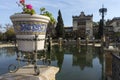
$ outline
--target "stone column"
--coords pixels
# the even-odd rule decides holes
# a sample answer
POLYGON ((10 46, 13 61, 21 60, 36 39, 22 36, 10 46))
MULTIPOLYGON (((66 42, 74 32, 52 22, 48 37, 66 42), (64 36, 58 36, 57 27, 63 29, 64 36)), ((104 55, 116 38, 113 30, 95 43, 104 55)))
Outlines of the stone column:
POLYGON ((87 37, 86 37, 86 44, 87 46, 89 42, 89 38, 87 37))
POLYGON ((59 40, 59 44, 61 47, 62 43, 62 38, 60 36, 59 40))
POLYGON ((80 46, 81 42, 81 38, 79 37, 76 42, 77 46, 80 46))
POLYGON ((105 46, 106 38, 105 40, 105 36, 104 34, 101 40, 101 46, 104 47, 105 46))
POLYGON ((93 36, 93 46, 95 46, 95 38, 93 36))

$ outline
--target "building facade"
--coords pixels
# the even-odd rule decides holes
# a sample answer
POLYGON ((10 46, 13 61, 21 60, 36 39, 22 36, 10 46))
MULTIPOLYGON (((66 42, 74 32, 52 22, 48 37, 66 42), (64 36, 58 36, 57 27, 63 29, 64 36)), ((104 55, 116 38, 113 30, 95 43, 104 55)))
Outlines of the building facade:
POLYGON ((111 20, 107 21, 107 25, 114 27, 113 28, 113 30, 114 34, 112 38, 114 38, 115 41, 120 42, 120 17, 115 17, 111 20))
POLYGON ((64 27, 65 33, 65 37, 66 39, 71 38, 71 39, 74 38, 73 35, 73 27, 64 27))
POLYGON ((73 19, 73 30, 76 34, 76 37, 81 37, 81 39, 85 39, 87 37, 90 39, 92 39, 93 35, 93 15, 85 15, 84 12, 80 12, 82 13, 78 16, 74 16, 72 17, 73 19))
POLYGON ((109 22, 109 26, 113 26, 114 33, 115 32, 120 32, 120 17, 116 17, 114 18, 109 22))
POLYGON ((104 33, 106 37, 107 42, 109 39, 109 43, 110 42, 114 41, 114 31, 112 30, 114 30, 113 26, 105 26, 104 29, 104 33))

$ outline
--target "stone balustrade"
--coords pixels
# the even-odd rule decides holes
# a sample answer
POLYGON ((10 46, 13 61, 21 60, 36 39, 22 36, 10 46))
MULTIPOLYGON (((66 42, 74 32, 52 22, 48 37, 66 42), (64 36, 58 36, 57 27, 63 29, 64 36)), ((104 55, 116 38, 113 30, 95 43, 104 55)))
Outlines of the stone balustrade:
POLYGON ((119 54, 112 54, 113 59, 112 62, 112 80, 120 80, 120 58, 119 54))

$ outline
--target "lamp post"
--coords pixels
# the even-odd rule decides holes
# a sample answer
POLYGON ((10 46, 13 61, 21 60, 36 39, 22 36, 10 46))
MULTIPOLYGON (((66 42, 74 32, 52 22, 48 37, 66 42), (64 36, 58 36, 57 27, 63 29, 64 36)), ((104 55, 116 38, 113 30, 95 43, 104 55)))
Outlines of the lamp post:
POLYGON ((103 8, 105 7, 103 5, 102 8, 99 9, 99 12, 102 17, 101 21, 102 25, 101 23, 102 31, 101 29, 102 33, 101 35, 102 39, 102 43, 106 42, 105 41, 105 37, 104 28, 104 17, 107 12, 107 8, 103 8))
MULTIPOLYGON (((105 45, 105 38, 104 25, 104 17, 107 12, 107 8, 103 8, 105 7, 103 5, 102 8, 99 9, 99 12, 102 17, 101 21, 100 19, 101 23, 101 26, 98 27, 102 27, 102 36, 101 34, 102 42, 102 46, 105 45)), ((102 67, 103 71, 102 69, 103 73, 103 79, 105 79, 105 74, 106 76, 105 71, 105 63, 104 61, 102 65, 102 67)), ((104 60, 103 61, 105 60, 105 54, 103 54, 103 58, 104 60)))
MULTIPOLYGON (((102 17, 103 22, 104 21, 104 17, 107 12, 107 8, 103 8, 105 7, 103 5, 102 8, 99 9, 99 11, 102 17)), ((104 26, 104 25, 103 24, 103 26, 104 26)))

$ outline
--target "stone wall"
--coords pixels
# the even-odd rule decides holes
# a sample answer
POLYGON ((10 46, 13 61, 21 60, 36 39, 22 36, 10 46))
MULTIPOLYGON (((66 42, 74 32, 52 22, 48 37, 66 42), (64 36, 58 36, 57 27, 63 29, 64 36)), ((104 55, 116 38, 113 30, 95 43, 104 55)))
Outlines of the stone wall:
POLYGON ((112 54, 113 59, 112 62, 112 80, 120 80, 120 56, 115 54, 112 54))

